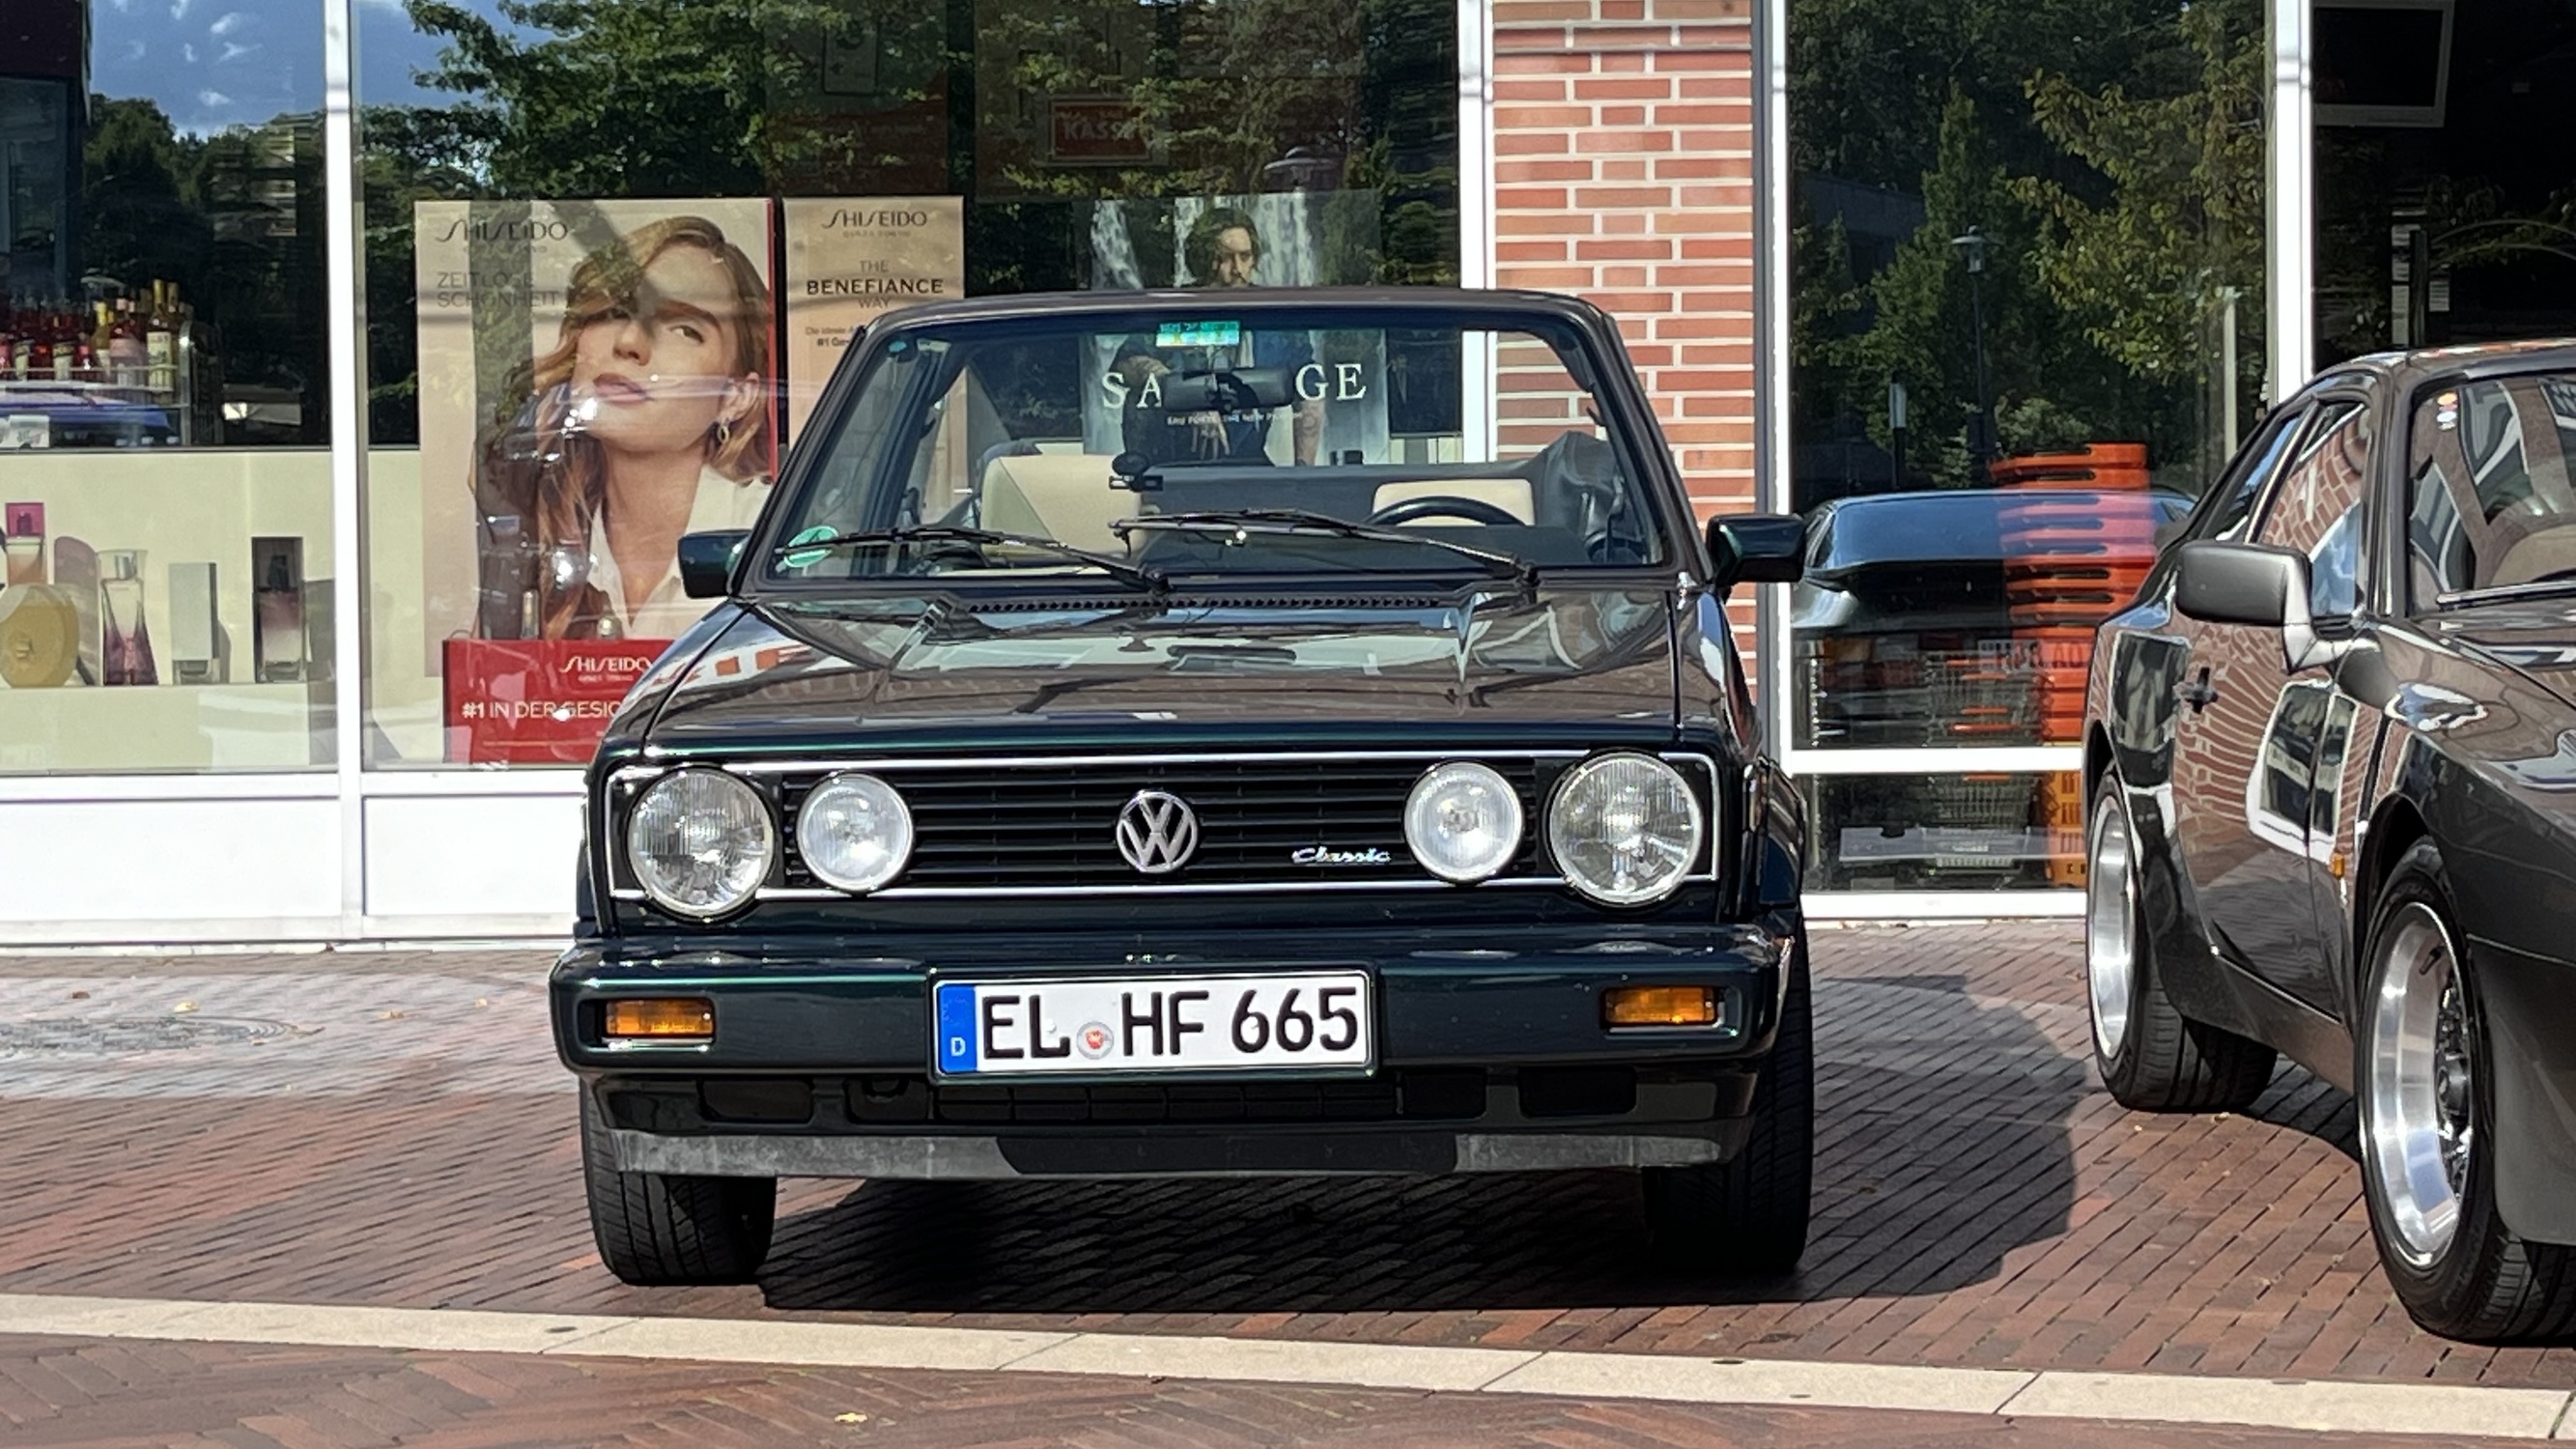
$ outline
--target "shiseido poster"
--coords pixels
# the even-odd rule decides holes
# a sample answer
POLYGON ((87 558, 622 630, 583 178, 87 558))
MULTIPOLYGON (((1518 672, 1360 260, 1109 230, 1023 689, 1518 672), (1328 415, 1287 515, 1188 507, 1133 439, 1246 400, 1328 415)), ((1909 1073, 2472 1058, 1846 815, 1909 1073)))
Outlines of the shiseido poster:
POLYGON ((794 198, 783 202, 788 437, 799 436, 823 385, 857 333, 879 314, 896 307, 962 296, 964 283, 963 204, 956 196, 852 199, 794 198))
POLYGON ((687 532, 749 526, 766 500, 775 467, 777 353, 768 202, 709 199, 522 203, 419 202, 415 209, 420 355, 422 587, 429 660, 442 675, 449 759, 570 762, 586 757, 632 668, 706 612, 707 602, 686 598, 676 571, 676 541, 687 532))
POLYGON ((682 532, 750 524, 767 496, 776 457, 770 209, 764 200, 705 200, 416 203, 426 624, 435 658, 446 639, 670 639, 705 609, 679 591, 674 548, 682 532))
POLYGON ((1359 285, 1374 281, 1380 199, 1375 191, 1301 191, 1099 202, 1091 207, 1091 283, 1094 289, 1181 288, 1206 292, 1208 331, 1194 336, 1230 338, 1224 346, 1159 347, 1150 339, 1104 337, 1093 340, 1095 386, 1086 388, 1085 438, 1088 451, 1118 453, 1138 443, 1139 379, 1165 366, 1183 369, 1236 365, 1285 369, 1292 379, 1293 398, 1250 443, 1277 463, 1312 464, 1348 456, 1381 461, 1389 450, 1385 335, 1375 331, 1246 332, 1224 306, 1231 289, 1359 285))

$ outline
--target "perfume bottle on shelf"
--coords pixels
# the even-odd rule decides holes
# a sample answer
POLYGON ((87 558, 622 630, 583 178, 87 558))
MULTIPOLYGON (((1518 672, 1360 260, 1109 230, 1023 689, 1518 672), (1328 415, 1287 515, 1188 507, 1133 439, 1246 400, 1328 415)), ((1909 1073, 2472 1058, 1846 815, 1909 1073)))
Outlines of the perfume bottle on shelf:
POLYGON ((6 560, 5 584, 11 587, 48 583, 45 561, 45 505, 40 502, 13 502, 0 510, 0 549, 6 560))
POLYGON ((137 317, 133 300, 129 297, 117 300, 112 333, 106 349, 117 387, 132 390, 149 386, 148 355, 144 329, 137 317))
POLYGON ((264 683, 304 681, 307 677, 307 646, 302 573, 302 539, 293 537, 254 537, 252 543, 254 590, 254 680, 264 683))
POLYGON ((102 565, 103 641, 102 683, 111 686, 157 685, 157 671, 144 613, 143 551, 131 549, 103 550, 99 556, 102 565))
POLYGON ((175 284, 157 279, 153 281, 150 310, 143 322, 148 389, 158 393, 175 393, 178 389, 176 319, 173 299, 175 284))
POLYGON ((217 565, 212 562, 176 562, 168 565, 168 591, 165 608, 170 630, 166 643, 173 685, 203 685, 227 683, 226 651, 218 618, 217 565))

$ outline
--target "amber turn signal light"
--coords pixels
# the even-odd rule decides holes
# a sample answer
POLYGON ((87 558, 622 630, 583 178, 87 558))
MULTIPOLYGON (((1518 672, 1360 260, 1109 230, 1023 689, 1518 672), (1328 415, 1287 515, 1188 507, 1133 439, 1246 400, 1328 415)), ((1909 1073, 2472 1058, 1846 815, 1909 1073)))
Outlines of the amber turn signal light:
POLYGON ((1612 988, 1604 994, 1604 1021, 1610 1027, 1676 1026, 1711 1026, 1718 1021, 1717 992, 1709 986, 1625 986, 1612 988))
POLYGON ((711 1001, 701 998, 636 998, 612 1001, 606 1004, 604 1034, 611 1040, 703 1040, 712 1038, 714 1027, 711 1001))

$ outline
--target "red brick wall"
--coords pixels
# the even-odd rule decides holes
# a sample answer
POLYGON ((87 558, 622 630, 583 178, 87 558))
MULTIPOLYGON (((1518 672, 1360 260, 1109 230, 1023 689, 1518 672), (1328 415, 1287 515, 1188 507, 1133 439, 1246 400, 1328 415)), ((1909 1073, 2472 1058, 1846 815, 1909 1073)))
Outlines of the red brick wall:
MULTIPOLYGON (((1753 62, 1750 0, 1493 0, 1495 283, 1579 294, 1616 315, 1701 515, 1754 508, 1755 360, 1753 62)), ((1750 602, 1738 599, 1739 630, 1750 629, 1750 602)))

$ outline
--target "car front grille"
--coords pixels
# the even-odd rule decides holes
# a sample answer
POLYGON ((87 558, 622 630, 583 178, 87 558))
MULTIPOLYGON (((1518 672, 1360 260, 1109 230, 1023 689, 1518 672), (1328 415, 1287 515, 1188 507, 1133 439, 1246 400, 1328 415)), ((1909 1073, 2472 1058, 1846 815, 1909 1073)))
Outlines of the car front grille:
MULTIPOLYGON (((808 793, 842 770, 876 774, 901 793, 913 819, 915 842, 909 864, 877 897, 1152 892, 1447 888, 1415 860, 1404 838, 1403 813, 1411 788, 1427 769, 1446 760, 1472 760, 1497 770, 1520 796, 1525 836, 1516 857, 1490 884, 1561 885, 1541 845, 1545 804, 1558 777, 1583 757, 1577 751, 1435 753, 1407 751, 938 761, 918 759, 741 763, 726 767, 764 788, 777 815, 782 859, 762 900, 846 898, 814 875, 797 850, 795 820, 808 793), (1179 869, 1143 872, 1120 850, 1121 813, 1144 792, 1163 792, 1187 802, 1197 821, 1197 847, 1179 869)), ((1702 805, 1710 842, 1722 833, 1724 816, 1710 759, 1687 753, 1665 756, 1689 780, 1702 805)), ((622 773, 607 825, 620 839, 626 810, 657 766, 622 773)), ((1714 847, 1705 843, 1692 877, 1708 880, 1714 847)), ((621 896, 640 898, 631 881, 619 881, 621 896)))
MULTIPOLYGON (((1083 764, 966 771, 909 770, 885 777, 901 791, 914 818, 916 845, 898 886, 914 888, 1111 887, 1152 882, 1170 886, 1254 886, 1287 882, 1384 882, 1428 879, 1405 843, 1402 821, 1405 800, 1428 762, 1408 759, 1312 758, 1284 761, 1083 764), (1122 809, 1142 791, 1162 791, 1186 801, 1197 816, 1199 845, 1186 865, 1163 876, 1143 876, 1120 852, 1116 831, 1122 809), (1336 863, 1299 862, 1300 851, 1333 851, 1336 863)), ((1527 819, 1536 821, 1541 788, 1538 760, 1489 760, 1519 792, 1527 819)), ((792 820, 805 794, 827 776, 819 772, 780 781, 781 818, 792 820)), ((1534 876, 1540 868, 1534 829, 1505 876, 1534 876)), ((791 888, 817 885, 790 844, 784 877, 791 888)))

